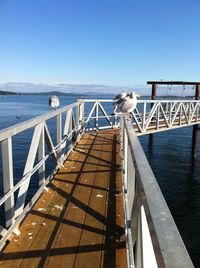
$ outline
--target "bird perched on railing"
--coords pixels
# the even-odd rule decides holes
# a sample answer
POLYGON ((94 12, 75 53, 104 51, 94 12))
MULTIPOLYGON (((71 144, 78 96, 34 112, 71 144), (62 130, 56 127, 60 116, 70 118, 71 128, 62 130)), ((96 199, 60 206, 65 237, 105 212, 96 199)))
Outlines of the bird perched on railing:
POLYGON ((119 94, 113 99, 115 100, 114 105, 115 105, 114 114, 129 113, 133 112, 137 105, 137 97, 141 97, 135 92, 127 93, 125 92, 123 92, 119 94))
POLYGON ((49 105, 52 109, 53 111, 57 109, 58 108, 60 104, 59 99, 56 95, 49 97, 49 105))

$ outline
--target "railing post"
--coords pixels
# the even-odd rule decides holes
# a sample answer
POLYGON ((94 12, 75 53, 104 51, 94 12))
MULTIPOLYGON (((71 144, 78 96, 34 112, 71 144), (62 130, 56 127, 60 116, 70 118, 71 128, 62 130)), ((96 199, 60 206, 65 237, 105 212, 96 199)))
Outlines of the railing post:
POLYGON ((80 120, 83 121, 84 121, 85 117, 85 104, 83 101, 80 106, 80 120))
POLYGON ((142 130, 144 133, 145 129, 145 125, 146 111, 146 100, 144 103, 143 109, 142 122, 142 130))
POLYGON ((182 110, 182 103, 179 110, 179 125, 181 125, 181 122, 182 112, 183 108, 182 110))
POLYGON ((171 127, 172 118, 173 110, 172 112, 173 107, 172 109, 173 105, 172 107, 172 102, 170 102, 169 111, 169 126, 171 127))
POLYGON ((117 128, 117 117, 118 116, 114 115, 114 128, 117 128))
MULTIPOLYGON (((9 138, 8 138, 2 142, 2 158, 3 178, 3 186, 4 194, 8 193, 13 187, 13 165, 12 146, 12 140, 10 136, 9 138)), ((5 216, 6 226, 7 228, 11 226, 14 222, 14 193, 12 193, 10 197, 5 201, 5 216)))
POLYGON ((84 122, 84 110, 85 104, 83 100, 79 100, 79 103, 76 108, 76 125, 78 126, 78 130, 82 129, 84 122))
POLYGON ((123 164, 123 177, 124 189, 126 193, 127 191, 127 177, 128 169, 127 171, 128 163, 128 141, 126 128, 124 128, 123 135, 123 161, 124 159, 123 164))
POLYGON ((135 267, 140 268, 144 267, 143 266, 143 262, 142 249, 142 234, 141 217, 141 206, 138 212, 137 219, 138 220, 137 225, 137 233, 135 252, 135 267))
MULTIPOLYGON (((57 126, 56 124, 57 130, 57 136, 56 134, 57 139, 56 141, 58 145, 61 141, 62 139, 62 114, 58 114, 57 117, 57 126)), ((57 153, 58 157, 58 161, 61 156, 61 153, 62 149, 58 149, 57 153)))
POLYGON ((156 128, 158 131, 159 127, 160 113, 160 105, 162 104, 160 104, 157 109, 157 113, 156 122, 156 128))
MULTIPOLYGON (((192 157, 195 158, 197 153, 197 149, 198 137, 198 124, 197 124, 193 126, 193 130, 192 143, 192 157)), ((199 100, 200 96, 200 84, 196 84, 195 99, 198 100, 199 100)))
POLYGON ((79 125, 80 121, 79 123, 80 119, 80 110, 81 104, 79 103, 76 107, 76 127, 77 125, 79 129, 79 125))
MULTIPOLYGON (((43 129, 42 129, 39 143, 38 148, 38 159, 40 162, 43 158, 44 160, 45 154, 45 141, 44 126, 43 129)), ((38 171, 39 171, 39 186, 40 186, 45 183, 45 161, 40 167, 38 171)))
POLYGON ((98 129, 98 118, 99 120, 98 115, 99 105, 98 101, 96 106, 95 113, 95 127, 97 131, 98 129))

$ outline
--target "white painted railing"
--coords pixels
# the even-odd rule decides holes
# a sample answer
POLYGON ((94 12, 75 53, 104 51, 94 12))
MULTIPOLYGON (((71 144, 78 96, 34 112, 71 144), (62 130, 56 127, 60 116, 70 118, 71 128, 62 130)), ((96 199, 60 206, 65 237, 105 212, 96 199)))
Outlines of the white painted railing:
MULTIPOLYGON (((2 161, 3 185, 4 195, 0 199, 0 206, 4 205, 5 209, 5 226, 0 226, 0 234, 1 238, 0 243, 1 248, 12 232, 16 232, 18 231, 17 227, 23 219, 25 215, 32 206, 44 189, 59 167, 67 157, 71 150, 72 150, 76 140, 79 139, 84 132, 84 103, 80 101, 55 111, 48 113, 0 131, 0 141, 2 149, 2 161), (23 134, 30 129, 34 129, 29 150, 25 164, 22 178, 14 185, 13 158, 13 150, 12 141, 14 136, 23 134), (29 189, 31 177, 38 171, 39 189, 27 205, 25 207, 27 193, 29 189), (52 138, 47 123, 52 118, 56 118, 56 132, 54 136, 56 135, 56 144, 53 144, 52 138), (45 174, 45 167, 46 161, 51 157, 55 167, 47 178, 45 174), (48 153, 45 149, 45 145, 48 149, 48 153), (16 199, 13 197, 17 195, 16 199), (62 124, 64 120, 64 126, 62 124)), ((19 156, 16 154, 15 158, 19 156)))
MULTIPOLYGON (((200 123, 200 100, 138 100, 137 107, 132 114, 132 122, 138 136, 147 134, 169 130, 193 125, 200 123)), ((111 128, 118 128, 120 123, 119 122, 119 116, 112 116, 113 109, 112 105, 114 100, 106 100, 102 99, 100 100, 88 99, 83 101, 87 104, 88 103, 92 104, 92 107, 86 121, 86 130, 97 130, 111 128), (105 119, 107 122, 107 124, 103 126, 99 123, 99 119, 105 119), (92 127, 88 126, 88 124, 93 121, 92 127), (104 107, 105 104, 109 104, 106 110, 104 107)))
POLYGON ((113 128, 117 128, 119 125, 119 117, 112 115, 113 109, 113 105, 112 107, 113 101, 114 100, 102 99, 98 100, 90 99, 84 99, 85 106, 86 108, 88 104, 91 104, 92 105, 90 109, 89 113, 86 118, 85 123, 85 127, 87 131, 96 130, 106 129, 113 128), (106 111, 105 106, 105 104, 109 104, 108 105, 109 110, 106 111), (100 123, 100 120, 104 120, 104 124, 100 123), (91 123, 93 123, 92 125, 91 127, 91 123))
POLYGON ((200 101, 196 100, 155 100, 145 101, 139 100, 137 105, 137 109, 132 113, 133 120, 133 124, 137 132, 138 136, 151 133, 164 131, 166 130, 173 129, 196 124, 200 122, 200 101))
POLYGON ((120 132, 121 155, 123 160, 123 187, 125 199, 126 234, 127 236, 127 253, 128 267, 143 267, 147 268, 151 267, 186 268, 193 267, 192 263, 176 226, 169 210, 144 153, 133 126, 129 118, 121 117, 120 132))
POLYGON ((3 246, 11 233, 16 231, 18 226, 28 211, 32 206, 74 146, 74 140, 78 139, 86 131, 120 127, 121 131, 121 153, 123 160, 123 185, 125 200, 125 209, 127 230, 128 267, 192 267, 191 261, 155 179, 155 178, 138 140, 137 135, 149 133, 149 129, 153 124, 157 131, 162 131, 161 127, 163 123, 166 128, 196 124, 199 119, 199 101, 138 101, 138 105, 132 116, 131 120, 123 118, 119 121, 119 116, 113 116, 112 100, 80 100, 78 102, 58 110, 5 129, 0 132, 0 141, 2 148, 2 158, 3 180, 4 195, 0 199, 0 206, 5 205, 5 226, 0 226, 0 236, 1 234, 0 246, 3 246), (12 141, 14 136, 18 135, 30 129, 34 129, 31 143, 24 168, 23 176, 18 183, 14 185, 13 162, 13 150, 12 141), (31 177, 38 171, 38 179, 40 187, 37 192, 25 207, 27 193, 30 186, 31 177), (53 144, 52 138, 47 123, 51 118, 56 118, 56 144, 53 144), (51 157, 54 164, 54 168, 48 177, 45 176, 45 167, 46 161, 51 157), (45 147, 45 143, 49 150, 46 154, 45 147), (15 201, 14 195, 18 191, 17 197, 15 201), (64 124, 62 124, 64 118, 64 124))

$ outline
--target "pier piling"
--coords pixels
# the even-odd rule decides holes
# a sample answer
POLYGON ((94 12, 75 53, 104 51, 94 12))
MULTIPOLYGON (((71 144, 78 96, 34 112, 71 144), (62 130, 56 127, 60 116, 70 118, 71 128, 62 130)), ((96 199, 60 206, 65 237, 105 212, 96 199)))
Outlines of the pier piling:
MULTIPOLYGON (((198 138, 198 124, 197 124, 193 126, 192 144, 192 157, 195 158, 197 154, 197 150, 198 138)), ((195 99, 198 100, 199 100, 200 96, 200 84, 198 83, 196 84, 195 95, 195 99)))

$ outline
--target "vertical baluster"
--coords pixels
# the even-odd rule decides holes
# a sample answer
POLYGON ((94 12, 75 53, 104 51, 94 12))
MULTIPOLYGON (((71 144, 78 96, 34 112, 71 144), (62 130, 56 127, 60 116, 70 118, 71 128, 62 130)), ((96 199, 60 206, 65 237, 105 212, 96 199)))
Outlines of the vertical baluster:
POLYGON ((191 113, 192 115, 191 108, 191 103, 189 101, 189 105, 188 116, 189 123, 191 123, 191 113))
MULTIPOLYGON (((57 117, 57 126, 56 124, 57 128, 57 132, 56 130, 57 133, 56 138, 57 136, 57 140, 56 141, 58 145, 61 141, 62 139, 62 114, 58 114, 57 117)), ((62 149, 58 149, 57 153, 58 159, 58 161, 61 156, 61 153, 62 149)))
POLYGON ((156 121, 156 125, 157 131, 159 129, 159 125, 160 115, 160 104, 157 109, 157 116, 156 121))
POLYGON ((117 117, 118 116, 114 115, 114 128, 117 128, 117 117))
MULTIPOLYGON (((8 193, 11 189, 12 190, 14 182, 13 181, 13 165, 12 146, 12 139, 10 136, 9 138, 3 141, 2 144, 2 158, 3 178, 3 186, 4 194, 8 193)), ((6 226, 7 228, 11 226, 14 222, 14 193, 12 193, 10 197, 5 201, 5 216, 6 226)))
POLYGON ((134 162, 131 153, 130 146, 128 146, 127 153, 127 175, 126 179, 127 189, 128 209, 128 216, 127 214, 128 220, 131 220, 131 215, 133 208, 133 204, 135 197, 135 173, 134 162))
POLYGON ((182 113, 182 103, 179 110, 179 125, 181 125, 181 121, 182 113))
MULTIPOLYGON (((42 129, 39 143, 38 148, 38 159, 39 161, 43 159, 44 159, 45 155, 45 141, 44 126, 43 129, 42 129)), ((40 167, 38 171, 39 171, 39 186, 40 186, 45 183, 45 161, 40 167)))
POLYGON ((81 104, 78 104, 76 107, 76 125, 79 131, 80 116, 80 110, 81 104))
POLYGON ((151 235, 149 227, 147 220, 147 217, 144 208, 144 206, 141 206, 141 219, 142 239, 141 237, 142 245, 142 255, 143 267, 149 267, 149 264, 151 264, 151 268, 158 268, 154 250, 152 242, 151 235))
POLYGON ((142 243, 143 245, 142 240, 142 234, 141 217, 141 206, 138 212, 138 216, 137 231, 136 247, 135 258, 135 267, 140 268, 144 267, 143 266, 143 260, 142 243))
POLYGON ((128 159, 128 141, 126 128, 124 128, 124 132, 123 147, 123 160, 124 158, 123 165, 123 176, 124 190, 127 191, 127 175, 128 159))
POLYGON ((95 109, 95 127, 97 131, 98 129, 98 112, 99 108, 99 104, 98 101, 95 109))
POLYGON ((84 109, 85 110, 84 104, 85 105, 83 101, 80 105, 80 112, 79 121, 81 124, 81 129, 84 128, 85 113, 84 109))
POLYGON ((170 103, 166 102, 166 112, 165 110, 166 116, 167 116, 169 109, 169 104, 170 103))
POLYGON ((142 121, 142 130, 144 133, 145 128, 145 124, 146 112, 146 102, 145 100, 143 108, 142 121))
POLYGON ((172 116, 172 112, 173 114, 172 107, 172 102, 170 102, 169 111, 169 125, 171 128, 172 116))

